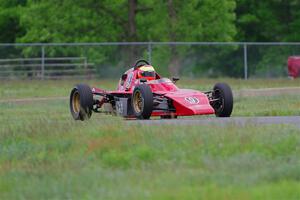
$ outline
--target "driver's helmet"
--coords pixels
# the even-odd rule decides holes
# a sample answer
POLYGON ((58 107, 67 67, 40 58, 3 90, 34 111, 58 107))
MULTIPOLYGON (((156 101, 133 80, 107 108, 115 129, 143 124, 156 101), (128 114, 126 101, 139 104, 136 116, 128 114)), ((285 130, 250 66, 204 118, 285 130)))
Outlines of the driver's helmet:
POLYGON ((138 79, 143 78, 149 81, 151 80, 155 80, 156 76, 156 73, 154 68, 152 67, 154 66, 149 65, 145 65, 140 67, 139 67, 137 75, 138 75, 138 79))

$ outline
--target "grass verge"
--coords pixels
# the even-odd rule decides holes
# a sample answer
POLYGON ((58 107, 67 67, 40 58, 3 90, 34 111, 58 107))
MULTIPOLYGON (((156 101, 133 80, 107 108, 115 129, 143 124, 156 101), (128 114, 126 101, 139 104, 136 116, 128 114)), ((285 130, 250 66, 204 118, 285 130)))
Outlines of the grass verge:
POLYGON ((282 125, 257 126, 253 125, 239 126, 230 125, 226 126, 176 126, 172 125, 150 126, 135 124, 129 124, 117 117, 94 115, 90 121, 84 122, 74 122, 67 111, 66 105, 60 101, 56 101, 49 103, 37 103, 33 106, 9 104, 1 108, 0 143, 0 199, 197 199, 201 198, 208 199, 299 199, 300 163, 300 129, 292 126, 282 125))
MULTIPOLYGON (((129 124, 121 118, 94 114, 88 122, 75 122, 71 119, 67 99, 29 103, 0 103, 0 199, 159 199, 300 199, 300 129, 289 125, 273 125, 257 126, 249 124, 244 126, 227 125, 227 126, 198 125, 188 126, 170 125, 150 126, 138 124, 129 124)), ((239 98, 235 100, 234 116, 300 115, 300 94, 285 96, 239 98)), ((0 88, 1 98, 19 98, 39 96, 66 96, 73 85, 72 81, 28 82, 3 83, 0 88)), ((87 83, 112 87, 112 81, 102 82, 91 81, 87 83)), ((183 82, 197 90, 202 81, 183 82)), ((232 88, 243 88, 248 86, 239 85, 239 80, 231 80, 232 88)), ((261 87, 253 82, 251 88, 261 87)), ((209 79, 207 86, 212 85, 209 79)))

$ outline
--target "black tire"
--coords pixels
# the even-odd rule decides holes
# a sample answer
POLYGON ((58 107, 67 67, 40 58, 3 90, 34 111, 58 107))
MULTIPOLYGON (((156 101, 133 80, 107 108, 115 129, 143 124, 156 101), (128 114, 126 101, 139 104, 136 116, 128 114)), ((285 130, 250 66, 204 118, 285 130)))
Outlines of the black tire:
POLYGON ((92 114, 93 104, 94 104, 93 95, 91 88, 87 85, 81 84, 77 84, 72 90, 70 96, 70 111, 72 115, 75 120, 81 120, 83 121, 90 118, 92 114))
POLYGON ((215 115, 218 117, 230 117, 231 114, 233 109, 233 98, 232 91, 230 87, 230 86, 225 83, 218 83, 214 86, 213 91, 213 98, 215 99, 219 99, 219 101, 212 102, 211 104, 215 111, 215 115))
POLYGON ((133 92, 131 99, 131 103, 134 115, 139 119, 149 119, 152 113, 153 107, 153 94, 150 88, 147 84, 142 84, 137 86, 136 86, 133 92))

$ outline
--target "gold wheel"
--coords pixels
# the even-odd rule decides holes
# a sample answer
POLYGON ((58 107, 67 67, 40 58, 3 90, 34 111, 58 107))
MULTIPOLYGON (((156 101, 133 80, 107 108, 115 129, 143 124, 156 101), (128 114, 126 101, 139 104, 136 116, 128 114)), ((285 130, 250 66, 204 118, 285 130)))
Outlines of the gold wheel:
POLYGON ((138 89, 134 94, 133 99, 133 105, 135 112, 140 113, 143 109, 143 98, 141 93, 138 89))
POLYGON ((152 113, 153 107, 153 94, 149 85, 145 84, 139 84, 141 85, 137 85, 134 90, 131 99, 131 104, 133 112, 133 113, 137 119, 149 119, 152 113))
POLYGON ((80 111, 80 96, 78 91, 75 91, 73 95, 72 102, 72 106, 73 110, 75 113, 79 113, 80 111))

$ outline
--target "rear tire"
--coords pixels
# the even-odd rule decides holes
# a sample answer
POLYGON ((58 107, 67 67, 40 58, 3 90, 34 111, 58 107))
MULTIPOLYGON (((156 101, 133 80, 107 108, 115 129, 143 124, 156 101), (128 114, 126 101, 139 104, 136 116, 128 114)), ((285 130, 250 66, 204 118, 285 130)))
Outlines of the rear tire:
POLYGON ((231 114, 233 109, 233 98, 232 91, 230 87, 230 86, 225 83, 218 83, 214 86, 213 91, 213 98, 215 99, 219 99, 219 101, 212 102, 211 104, 215 111, 215 115, 218 117, 230 117, 231 114))
POLYGON ((141 119, 149 119, 152 113, 153 107, 153 94, 150 88, 147 84, 143 84, 136 86, 133 92, 131 99, 131 103, 134 114, 136 118, 141 119))
POLYGON ((83 121, 88 119, 90 118, 92 114, 93 104, 94 104, 93 95, 92 91, 88 85, 82 84, 77 84, 72 90, 70 96, 70 111, 72 115, 75 120, 79 120, 83 121))

